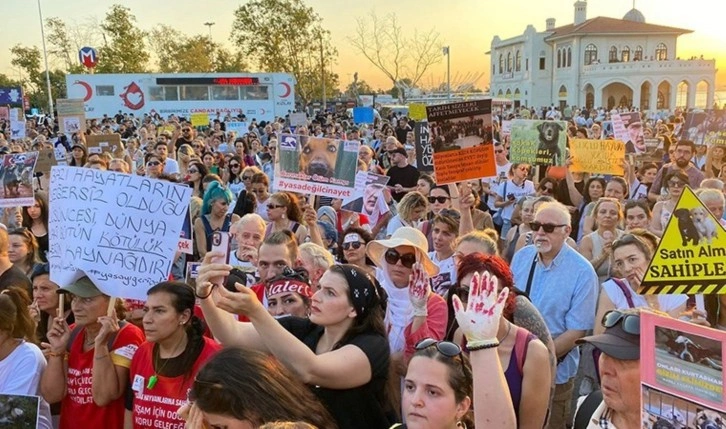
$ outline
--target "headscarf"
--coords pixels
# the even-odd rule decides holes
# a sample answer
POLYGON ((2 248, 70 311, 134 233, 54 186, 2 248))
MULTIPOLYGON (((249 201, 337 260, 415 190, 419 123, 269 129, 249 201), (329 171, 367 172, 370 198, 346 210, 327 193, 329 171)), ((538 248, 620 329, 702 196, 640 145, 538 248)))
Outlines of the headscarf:
POLYGON ((351 264, 342 264, 338 265, 334 265, 331 270, 343 275, 347 281, 353 306, 356 312, 356 319, 361 320, 376 306, 381 305, 385 306, 387 299, 386 294, 376 279, 366 273, 356 266, 351 264))

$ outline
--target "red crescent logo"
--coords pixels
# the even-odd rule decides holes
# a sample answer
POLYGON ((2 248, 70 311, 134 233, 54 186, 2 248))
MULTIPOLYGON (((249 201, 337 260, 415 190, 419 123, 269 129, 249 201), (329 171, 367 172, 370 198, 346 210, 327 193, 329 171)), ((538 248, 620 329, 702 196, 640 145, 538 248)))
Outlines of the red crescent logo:
POLYGON ((284 82, 281 82, 280 85, 282 85, 285 89, 285 93, 280 95, 280 98, 285 98, 289 96, 291 92, 291 88, 289 84, 284 82))
POLYGON ((76 81, 75 80, 74 85, 80 85, 84 87, 86 91, 86 94, 84 98, 83 97, 84 102, 89 101, 92 96, 92 90, 91 86, 87 83, 83 81, 76 81))

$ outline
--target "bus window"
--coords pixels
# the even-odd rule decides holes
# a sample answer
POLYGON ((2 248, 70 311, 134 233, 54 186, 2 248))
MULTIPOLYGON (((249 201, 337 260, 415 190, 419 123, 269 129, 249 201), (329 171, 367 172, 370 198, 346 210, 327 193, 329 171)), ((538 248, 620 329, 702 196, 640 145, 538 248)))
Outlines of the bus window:
POLYGON ((238 87, 234 86, 212 86, 212 100, 239 100, 238 87))
POLYGON ((164 86, 164 100, 167 101, 178 101, 179 99, 178 87, 176 86, 164 86))
POLYGON ((208 86, 180 86, 180 101, 196 101, 209 100, 208 93, 208 86))
POLYGON ((160 86, 150 86, 149 89, 149 93, 151 101, 164 101, 164 87, 160 86))
POLYGON ((268 91, 269 87, 265 85, 259 85, 257 86, 251 86, 241 87, 242 91, 242 99, 249 100, 268 100, 269 98, 268 91))

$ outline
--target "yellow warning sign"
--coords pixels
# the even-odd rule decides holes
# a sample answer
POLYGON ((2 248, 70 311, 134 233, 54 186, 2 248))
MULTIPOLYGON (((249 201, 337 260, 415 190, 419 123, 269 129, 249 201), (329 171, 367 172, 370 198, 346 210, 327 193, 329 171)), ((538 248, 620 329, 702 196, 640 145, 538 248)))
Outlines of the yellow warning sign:
POLYGON ((698 198, 690 188, 686 187, 676 205, 673 213, 664 231, 663 236, 647 270, 638 292, 642 294, 703 294, 726 293, 726 230, 698 198))

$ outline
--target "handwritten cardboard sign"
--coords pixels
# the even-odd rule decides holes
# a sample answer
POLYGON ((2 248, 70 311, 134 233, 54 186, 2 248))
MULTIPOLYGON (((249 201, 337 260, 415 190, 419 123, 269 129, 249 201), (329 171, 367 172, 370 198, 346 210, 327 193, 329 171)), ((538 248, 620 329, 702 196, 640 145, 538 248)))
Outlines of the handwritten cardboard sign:
POLYGON ((167 280, 178 245, 180 234, 191 196, 191 188, 169 182, 107 171, 55 165, 51 171, 49 202, 49 259, 52 281, 64 287, 86 274, 108 296, 145 300, 147 290, 157 283, 167 280))
POLYGON ((121 142, 121 138, 120 134, 114 133, 112 134, 90 135, 86 136, 86 141, 89 154, 92 153, 97 153, 108 152, 113 154, 120 148, 121 142))
POLYGON ((609 174, 621 176, 624 175, 623 162, 625 155, 625 146, 622 141, 610 140, 572 139, 570 142, 570 152, 573 163, 570 168, 572 172, 585 172, 599 174, 609 174))

